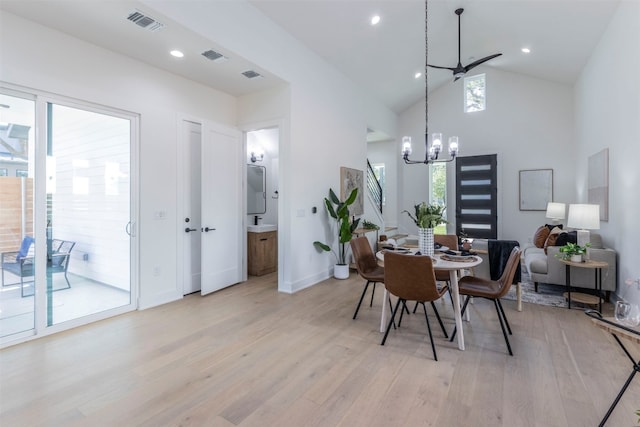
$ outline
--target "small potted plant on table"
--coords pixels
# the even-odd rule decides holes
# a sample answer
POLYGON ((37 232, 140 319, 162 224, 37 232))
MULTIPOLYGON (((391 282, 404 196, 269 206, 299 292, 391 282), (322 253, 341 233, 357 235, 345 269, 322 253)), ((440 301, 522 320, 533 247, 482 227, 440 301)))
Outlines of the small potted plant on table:
POLYGON ((568 243, 559 248, 560 256, 563 260, 568 260, 572 262, 583 262, 583 255, 587 253, 587 248, 590 247, 590 243, 586 243, 585 246, 581 246, 575 243, 568 243))
POLYGON ((415 215, 405 209, 402 213, 407 213, 409 217, 413 220, 419 230, 419 238, 418 242, 420 252, 424 255, 429 255, 433 256, 434 250, 434 228, 439 225, 447 222, 444 218, 444 212, 446 208, 444 205, 430 204, 423 202, 414 206, 414 211, 415 215))

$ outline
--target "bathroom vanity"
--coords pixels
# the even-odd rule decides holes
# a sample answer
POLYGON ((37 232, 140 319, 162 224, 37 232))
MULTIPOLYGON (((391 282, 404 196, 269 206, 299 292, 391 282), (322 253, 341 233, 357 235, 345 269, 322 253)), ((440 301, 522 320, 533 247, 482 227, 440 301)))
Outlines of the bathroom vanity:
POLYGON ((277 254, 278 250, 276 225, 264 225, 248 226, 248 247, 247 251, 248 263, 248 275, 259 276, 277 271, 277 254))

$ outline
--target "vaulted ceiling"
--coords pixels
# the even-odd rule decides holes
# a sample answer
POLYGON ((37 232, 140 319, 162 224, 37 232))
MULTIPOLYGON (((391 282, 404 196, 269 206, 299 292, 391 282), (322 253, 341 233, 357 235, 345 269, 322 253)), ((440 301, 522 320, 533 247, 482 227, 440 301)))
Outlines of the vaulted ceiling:
MULTIPOLYGON (((428 40, 429 64, 455 67, 458 58, 457 19, 454 9, 465 8, 462 18, 461 57, 464 65, 499 51, 503 55, 474 70, 489 67, 568 84, 574 83, 611 19, 620 0, 431 0, 428 5, 428 40), (529 54, 521 53, 523 46, 532 50, 529 54)), ((249 0, 256 8, 394 111, 400 112, 424 97, 424 78, 414 78, 415 72, 424 72, 425 54, 425 25, 424 2, 414 0, 249 0), (370 25, 370 19, 375 13, 382 18, 377 26, 370 25)), ((154 0, 144 2, 112 0, 2 0, 0 8, 111 50, 118 52, 235 95, 241 95, 283 83, 280 79, 246 60, 162 16, 149 9, 154 0), (125 18, 136 8, 167 25, 162 31, 152 32, 143 30, 125 18), (210 61, 203 61, 201 53, 211 48, 231 58, 223 67, 214 67, 210 61), (181 45, 186 57, 178 61, 168 55, 167 51, 181 45), (253 69, 263 74, 264 78, 248 80, 240 73, 253 69)), ((451 71, 429 68, 429 89, 445 84, 454 84, 451 71)), ((191 0, 181 0, 182 7, 188 8, 191 0)))

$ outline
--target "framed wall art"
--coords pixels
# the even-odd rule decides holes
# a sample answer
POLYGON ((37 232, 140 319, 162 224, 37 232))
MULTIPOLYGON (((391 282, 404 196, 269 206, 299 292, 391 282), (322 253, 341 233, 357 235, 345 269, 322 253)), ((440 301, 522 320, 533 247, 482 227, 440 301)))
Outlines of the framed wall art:
POLYGON ((523 170, 519 171, 519 209, 523 211, 546 211, 547 203, 553 200, 553 169, 537 169, 535 170, 523 170))
POLYGON ((363 171, 344 167, 340 167, 340 174, 341 184, 340 195, 340 199, 344 201, 349 195, 354 188, 358 189, 357 197, 354 203, 350 208, 350 215, 362 215, 364 212, 364 176, 363 171))

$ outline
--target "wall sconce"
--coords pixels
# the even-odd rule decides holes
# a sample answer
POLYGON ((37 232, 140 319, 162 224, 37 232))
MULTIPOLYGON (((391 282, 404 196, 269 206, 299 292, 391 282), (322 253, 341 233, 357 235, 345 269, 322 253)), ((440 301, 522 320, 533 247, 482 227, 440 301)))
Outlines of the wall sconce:
POLYGON ((250 154, 250 159, 252 163, 260 162, 263 161, 264 155, 264 153, 260 151, 252 151, 250 154))

